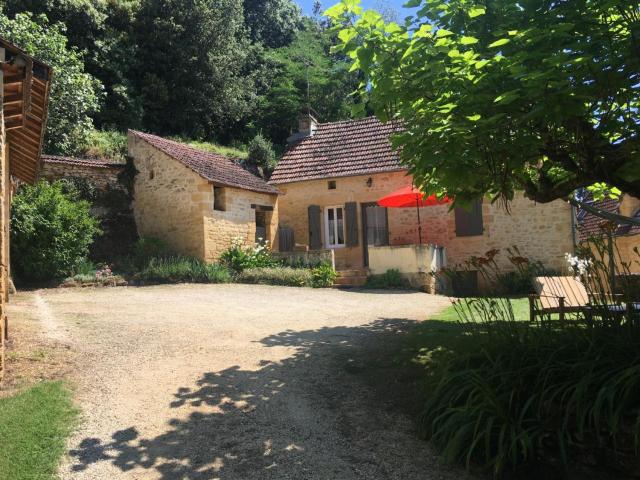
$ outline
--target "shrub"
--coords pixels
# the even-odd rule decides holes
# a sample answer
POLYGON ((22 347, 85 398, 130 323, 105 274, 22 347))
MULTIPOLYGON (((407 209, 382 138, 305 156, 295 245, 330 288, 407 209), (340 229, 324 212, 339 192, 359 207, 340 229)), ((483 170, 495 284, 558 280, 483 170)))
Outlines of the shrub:
POLYGON ((77 193, 61 182, 48 183, 44 180, 33 186, 25 185, 20 188, 13 201, 11 224, 11 256, 15 273, 25 281, 43 281, 68 275, 86 259, 91 244, 96 236, 100 234, 99 223, 90 213, 90 203, 78 199, 77 193))
POLYGON ((435 352, 425 379, 426 402, 422 419, 427 436, 441 448, 448 461, 476 462, 497 474, 535 463, 541 459, 548 463, 566 467, 572 459, 591 457, 610 464, 626 457, 637 463, 634 447, 640 439, 640 353, 637 348, 640 337, 637 330, 623 334, 604 327, 590 331, 576 326, 533 328, 525 324, 515 325, 508 322, 485 323, 479 331, 477 326, 467 332, 467 340, 457 348, 435 352))
POLYGON ((300 269, 296 269, 288 267, 268 267, 264 268, 249 268, 245 270, 238 276, 237 280, 242 283, 263 284, 300 287, 313 285, 313 277, 310 270, 300 269))
POLYGON ((397 269, 390 269, 381 275, 376 275, 368 277, 364 288, 378 289, 401 288, 408 288, 408 283, 397 269))
POLYGON ((138 240, 134 246, 134 257, 133 262, 140 268, 144 268, 151 259, 172 256, 172 253, 167 245, 163 240, 153 237, 143 237, 138 240))
POLYGON ((266 243, 256 244, 252 246, 246 246, 241 238, 236 238, 228 249, 222 253, 220 259, 221 263, 236 273, 240 273, 249 268, 265 268, 278 266, 279 262, 271 256, 266 243))
POLYGON ((265 137, 259 132, 250 142, 248 146, 248 162, 267 171, 271 171, 275 168, 276 160, 276 156, 271 141, 265 137))
POLYGON ((324 263, 311 270, 312 282, 312 286, 315 288, 324 288, 331 287, 336 279, 338 275, 332 265, 327 263, 324 263))
POLYGON ((175 256, 176 257, 156 258, 151 258, 145 268, 136 275, 138 279, 146 282, 157 283, 179 283, 184 282, 207 283, 224 283, 230 281, 230 275, 227 269, 222 266, 214 264, 209 264, 200 260, 187 257, 175 256))
POLYGON ((127 154, 127 134, 115 131, 92 131, 89 135, 83 148, 84 150, 83 155, 87 157, 111 161, 118 163, 125 163, 127 154))

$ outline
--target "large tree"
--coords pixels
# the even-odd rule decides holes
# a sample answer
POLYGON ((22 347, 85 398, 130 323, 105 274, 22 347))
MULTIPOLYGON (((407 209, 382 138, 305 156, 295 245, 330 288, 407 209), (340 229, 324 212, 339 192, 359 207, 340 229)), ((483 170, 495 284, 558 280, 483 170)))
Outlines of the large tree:
POLYGON ((144 111, 143 122, 145 127, 161 134, 180 134, 195 137, 218 137, 224 140, 234 124, 246 118, 254 104, 256 96, 256 49, 250 43, 246 34, 241 0, 143 0, 134 29, 134 38, 137 45, 135 78, 144 111))
POLYGON ((70 46, 78 48, 83 55, 87 72, 99 79, 105 88, 104 103, 94 117, 97 127, 117 127, 121 129, 132 127, 139 127, 140 107, 131 82, 131 65, 135 50, 131 35, 134 19, 140 0, 5 0, 3 11, 11 18, 20 13, 30 12, 35 15, 45 15, 51 23, 61 23, 65 25, 65 34, 70 46))
POLYGON ((346 0, 326 12, 340 27, 341 49, 354 59, 353 69, 360 69, 367 78, 360 86, 381 119, 398 118, 405 128, 395 139, 403 159, 421 185, 429 191, 446 192, 462 202, 487 194, 508 201, 520 189, 532 200, 547 202, 568 196, 578 188, 605 184, 640 197, 640 3, 636 0, 523 0, 410 0, 408 6, 419 7, 416 16, 403 25, 385 23, 376 11, 362 11, 357 0, 346 0))
POLYGON ((271 138, 273 142, 280 146, 284 146, 289 135, 297 129, 298 115, 303 108, 309 105, 317 111, 322 122, 348 118, 351 112, 350 108, 354 100, 352 93, 358 85, 358 77, 349 73, 349 62, 342 54, 331 54, 330 50, 335 41, 335 36, 326 30, 316 21, 306 18, 303 23, 303 28, 298 32, 290 45, 269 51, 267 55, 271 80, 266 91, 261 96, 254 126, 271 138))
POLYGON ((102 90, 101 83, 84 71, 83 57, 76 49, 68 47, 62 25, 49 23, 46 17, 42 16, 35 17, 30 14, 17 14, 13 20, 0 13, 0 36, 14 43, 36 58, 53 67, 54 75, 51 88, 50 101, 44 147, 45 152, 55 154, 76 154, 84 148, 88 136, 93 129, 91 115, 97 111, 102 90))
POLYGON ((299 6, 292 0, 244 0, 244 15, 246 24, 250 31, 251 37, 254 42, 259 42, 269 48, 277 48, 290 44, 301 25, 301 12, 299 6))

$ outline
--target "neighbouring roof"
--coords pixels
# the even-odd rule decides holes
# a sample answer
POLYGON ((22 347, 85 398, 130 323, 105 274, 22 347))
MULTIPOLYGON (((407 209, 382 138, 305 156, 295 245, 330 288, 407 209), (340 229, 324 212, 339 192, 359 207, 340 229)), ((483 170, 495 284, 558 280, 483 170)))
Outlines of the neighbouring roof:
POLYGON ((126 165, 122 163, 118 163, 95 159, 85 159, 61 156, 49 155, 42 155, 42 159, 43 163, 88 167, 104 169, 109 169, 122 168, 126 165))
POLYGON ((0 52, 5 53, 2 59, 3 83, 3 106, 6 135, 9 151, 10 173, 25 182, 32 183, 37 179, 40 167, 40 158, 46 123, 52 72, 51 68, 43 63, 38 61, 7 41, 0 39, 0 52))
POLYGON ((277 189, 267 183, 262 179, 246 170, 231 159, 221 155, 204 151, 173 141, 157 136, 131 130, 132 134, 148 143, 167 155, 183 164, 207 180, 220 185, 238 188, 257 192, 274 194, 278 193, 277 189))
POLYGON ((319 124, 313 135, 302 140, 286 152, 278 164, 270 179, 270 183, 277 184, 310 180, 405 170, 400 164, 398 153, 391 148, 390 135, 399 128, 397 123, 389 122, 383 123, 373 116, 368 118, 319 124))
MULTIPOLYGON (((579 208, 576 213, 577 221, 577 229, 580 242, 587 240, 590 235, 597 235, 602 233, 602 227, 610 222, 606 220, 595 216, 579 208)), ((599 201, 594 201, 592 195, 588 193, 583 201, 607 212, 619 214, 621 200, 608 198, 599 201)), ((640 234, 640 226, 628 225, 618 225, 614 233, 615 236, 640 234)), ((640 210, 635 214, 635 218, 640 219, 640 210)))

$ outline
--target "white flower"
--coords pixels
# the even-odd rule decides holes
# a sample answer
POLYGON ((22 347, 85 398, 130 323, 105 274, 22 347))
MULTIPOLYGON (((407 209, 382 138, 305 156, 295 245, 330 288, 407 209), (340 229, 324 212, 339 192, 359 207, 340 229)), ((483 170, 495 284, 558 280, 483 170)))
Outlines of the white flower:
POLYGON ((570 267, 574 273, 574 274, 582 276, 586 274, 588 270, 591 265, 591 261, 588 259, 583 259, 569 253, 565 253, 565 258, 570 267))

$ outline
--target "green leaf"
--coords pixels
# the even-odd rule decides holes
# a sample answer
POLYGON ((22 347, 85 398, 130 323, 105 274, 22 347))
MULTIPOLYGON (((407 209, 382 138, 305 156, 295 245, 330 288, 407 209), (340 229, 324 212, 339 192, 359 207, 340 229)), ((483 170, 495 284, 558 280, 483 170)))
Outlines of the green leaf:
POLYGON ((504 39, 500 39, 492 43, 487 47, 489 48, 493 48, 501 46, 509 43, 511 40, 507 38, 502 38, 504 39))
POLYGON ((454 34, 453 32, 443 28, 441 28, 437 30, 436 36, 440 38, 450 36, 454 34))
POLYGON ((433 26, 429 24, 422 24, 419 29, 419 30, 414 33, 413 36, 415 38, 421 38, 430 36, 433 28, 433 26))
POLYGON ((481 119, 483 117, 479 114, 477 114, 470 116, 466 116, 467 119, 471 121, 475 122, 481 119))
POLYGON ((479 16, 483 15, 487 12, 486 11, 484 7, 474 7, 469 10, 468 14, 470 18, 475 18, 479 16))
POLYGON ((478 43, 478 39, 474 37, 470 36, 464 36, 460 39, 460 43, 463 45, 468 45, 478 43))

